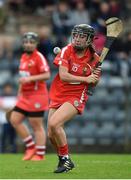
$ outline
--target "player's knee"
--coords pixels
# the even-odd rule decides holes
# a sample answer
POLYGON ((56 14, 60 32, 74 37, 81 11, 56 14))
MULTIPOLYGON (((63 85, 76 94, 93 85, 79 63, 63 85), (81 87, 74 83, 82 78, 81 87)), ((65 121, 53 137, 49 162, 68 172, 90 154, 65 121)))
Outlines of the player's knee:
POLYGON ((51 133, 54 133, 56 131, 56 127, 54 123, 51 123, 49 127, 51 133))
POLYGON ((58 126, 57 128, 57 123, 54 122, 56 121, 50 120, 48 124, 48 130, 49 134, 54 134, 57 130, 58 126))

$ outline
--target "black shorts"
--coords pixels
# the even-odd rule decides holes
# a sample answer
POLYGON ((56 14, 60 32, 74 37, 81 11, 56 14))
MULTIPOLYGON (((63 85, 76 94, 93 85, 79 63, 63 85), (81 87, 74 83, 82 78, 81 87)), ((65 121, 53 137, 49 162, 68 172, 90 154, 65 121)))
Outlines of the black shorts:
POLYGON ((16 106, 13 108, 13 111, 19 112, 20 113, 27 117, 43 117, 44 115, 44 111, 32 112, 26 111, 16 106))

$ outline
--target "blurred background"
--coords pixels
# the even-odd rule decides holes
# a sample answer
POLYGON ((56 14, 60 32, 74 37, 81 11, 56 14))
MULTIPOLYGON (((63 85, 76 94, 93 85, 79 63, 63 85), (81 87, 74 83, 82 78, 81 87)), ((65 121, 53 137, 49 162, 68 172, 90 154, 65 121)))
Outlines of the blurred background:
MULTIPOLYGON (((58 0, 0 0, 0 153, 5 153, 10 152, 14 153, 22 151, 23 145, 21 141, 10 124, 5 120, 5 112, 9 109, 14 106, 16 100, 17 90, 18 67, 20 58, 22 51, 21 37, 24 32, 33 31, 39 34, 40 38, 38 49, 47 59, 51 69, 51 79, 47 81, 48 87, 49 88, 51 82, 57 71, 52 62, 54 57, 53 50, 55 46, 63 47, 70 42, 70 35, 72 27, 77 24, 86 23, 92 25, 96 30, 96 37, 94 44, 97 52, 100 54, 103 47, 104 46, 106 30, 104 21, 108 18, 114 16, 121 18, 124 25, 124 30, 120 37, 116 40, 104 62, 102 68, 102 76, 93 96, 89 98, 83 116, 78 116, 65 126, 69 142, 70 148, 73 152, 90 152, 107 153, 111 152, 122 153, 131 153, 131 0, 110 0, 106 1, 100 0, 65 0, 67 1, 58 0)), ((48 140, 47 143, 47 152, 52 152, 52 148, 48 140)), ((47 116, 48 112, 45 113, 45 124, 47 121, 47 116)))

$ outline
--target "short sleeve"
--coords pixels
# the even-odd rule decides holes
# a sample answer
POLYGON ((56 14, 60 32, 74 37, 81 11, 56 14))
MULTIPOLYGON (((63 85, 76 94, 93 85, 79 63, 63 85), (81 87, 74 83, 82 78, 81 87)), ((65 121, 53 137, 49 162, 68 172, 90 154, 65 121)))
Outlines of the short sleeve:
POLYGON ((49 70, 49 66, 46 59, 42 54, 38 52, 37 62, 37 66, 40 73, 44 72, 48 72, 49 70))
POLYGON ((67 67, 68 69, 69 65, 69 54, 70 54, 67 46, 65 47, 61 50, 61 51, 55 58, 53 63, 57 66, 61 65, 67 67))

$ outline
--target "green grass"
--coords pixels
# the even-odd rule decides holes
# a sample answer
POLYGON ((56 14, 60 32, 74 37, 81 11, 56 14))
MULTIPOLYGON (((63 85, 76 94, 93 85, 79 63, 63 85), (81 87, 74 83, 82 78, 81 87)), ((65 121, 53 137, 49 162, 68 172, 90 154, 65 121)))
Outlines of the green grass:
POLYGON ((41 162, 21 161, 22 155, 23 154, 1 154, 0 157, 0 179, 130 179, 131 177, 131 155, 120 155, 114 154, 112 155, 108 154, 104 155, 96 154, 76 154, 72 155, 72 158, 76 166, 76 168, 71 171, 67 173, 59 174, 54 174, 53 171, 54 170, 57 163, 57 159, 56 155, 50 154, 46 156, 46 160, 41 162))

